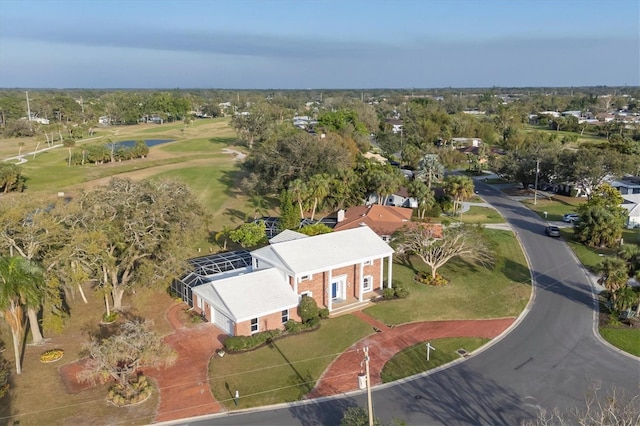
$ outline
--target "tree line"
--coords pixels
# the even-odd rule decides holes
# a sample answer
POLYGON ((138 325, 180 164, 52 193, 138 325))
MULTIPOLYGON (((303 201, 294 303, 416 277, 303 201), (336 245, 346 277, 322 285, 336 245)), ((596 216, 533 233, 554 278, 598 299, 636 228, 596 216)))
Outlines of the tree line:
MULTIPOLYGON (((106 316, 113 310, 121 310, 123 299, 127 293, 141 287, 168 288, 171 280, 186 271, 187 246, 192 239, 206 230, 206 214, 185 185, 171 180, 151 180, 135 181, 113 178, 108 185, 80 192, 77 196, 64 200, 41 197, 12 197, 4 200, 0 206, 0 312, 12 330, 15 353, 19 355, 25 331, 29 330, 35 344, 43 340, 41 326, 46 330, 56 330, 62 327, 67 314, 65 300, 79 295, 86 303, 85 286, 89 283, 103 296, 106 316), (43 319, 42 325, 38 319, 41 315, 43 319)), ((16 371, 20 373, 20 356, 16 356, 16 371)))

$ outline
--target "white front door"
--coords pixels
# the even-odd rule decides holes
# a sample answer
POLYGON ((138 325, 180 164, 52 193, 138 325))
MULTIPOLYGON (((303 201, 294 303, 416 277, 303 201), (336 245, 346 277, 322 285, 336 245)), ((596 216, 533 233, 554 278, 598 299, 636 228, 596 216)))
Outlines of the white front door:
POLYGON ((340 277, 333 277, 330 290, 331 296, 331 300, 335 301, 338 300, 345 300, 346 280, 346 276, 342 276, 340 277))

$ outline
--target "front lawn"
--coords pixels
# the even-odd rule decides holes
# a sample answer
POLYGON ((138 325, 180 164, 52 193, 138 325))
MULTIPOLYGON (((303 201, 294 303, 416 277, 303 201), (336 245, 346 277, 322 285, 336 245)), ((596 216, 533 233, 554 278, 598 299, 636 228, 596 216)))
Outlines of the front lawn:
POLYGON ((531 293, 530 274, 525 258, 513 233, 506 231, 485 229, 485 236, 496 252, 496 261, 493 266, 486 268, 455 259, 439 269, 439 273, 451 281, 448 285, 435 287, 414 282, 415 271, 411 268, 427 271, 428 267, 418 259, 412 259, 412 265, 393 263, 393 279, 401 281, 410 292, 409 298, 378 302, 364 312, 386 324, 399 324, 417 321, 511 317, 519 315, 527 304, 531 293))
POLYGON ((640 357, 640 330, 636 328, 631 328, 627 326, 619 327, 601 326, 599 330, 602 337, 614 346, 630 354, 640 357))
MULTIPOLYGON (((562 228, 561 232, 567 243, 581 263, 590 271, 595 273, 599 264, 603 261, 603 257, 608 256, 615 256, 619 249, 616 248, 601 248, 589 247, 575 240, 574 235, 574 230, 571 228, 562 228)), ((640 233, 635 230, 623 230, 623 239, 626 244, 640 244, 638 237, 640 233)))
POLYGON ((528 199, 523 202, 527 207, 538 214, 542 218, 548 221, 562 221, 563 214, 570 213, 576 213, 577 207, 586 201, 585 198, 561 196, 555 195, 550 198, 546 198, 543 192, 539 190, 538 195, 537 204, 533 205, 533 199, 528 199), (544 212, 547 212, 547 217, 544 216, 544 212))
MULTIPOLYGON (((11 343, 11 334, 6 321, 0 321, 0 337, 8 347, 1 355, 10 361, 12 371, 10 393, 0 400, 0 425, 97 425, 102 424, 137 425, 152 423, 159 403, 159 393, 157 388, 153 390, 152 398, 140 404, 125 408, 119 408, 107 402, 105 398, 111 383, 96 386, 77 393, 70 393, 58 369, 87 355, 82 348, 92 335, 106 332, 100 324, 105 308, 102 292, 91 290, 89 285, 85 285, 84 289, 88 301, 86 305, 78 295, 66 300, 72 314, 65 322, 65 327, 62 334, 46 329, 44 335, 48 340, 42 345, 26 345, 24 349, 22 374, 16 376, 11 343), (54 363, 41 363, 40 356, 43 351, 57 348, 64 349, 64 358, 54 363)), ((164 313, 175 303, 164 291, 148 288, 138 288, 135 294, 127 294, 123 301, 127 317, 139 317, 152 320, 156 331, 163 335, 173 331, 164 313)), ((51 316, 45 312, 45 321, 51 316)), ((26 341, 30 342, 31 338, 27 336, 26 341)))
POLYGON ((429 361, 426 360, 426 349, 425 342, 414 345, 405 349, 398 353, 385 364, 381 372, 382 381, 385 383, 397 380, 427 371, 453 361, 461 356, 456 351, 463 348, 466 352, 471 352, 490 341, 490 339, 482 338, 464 337, 466 338, 448 338, 436 339, 429 342, 431 346, 435 349, 430 351, 429 361))
POLYGON ((322 373, 337 356, 353 344, 371 333, 371 326, 352 315, 347 315, 322 321, 321 326, 318 330, 281 338, 268 345, 253 351, 236 354, 227 354, 223 358, 213 357, 210 362, 209 369, 210 386, 216 399, 228 409, 236 408, 233 397, 237 389, 240 396, 238 408, 246 408, 299 400, 311 390, 322 373))
POLYGON ((505 221, 503 217, 494 209, 489 207, 475 206, 471 206, 469 210, 459 215, 457 219, 461 222, 471 224, 498 223, 504 223, 505 221))

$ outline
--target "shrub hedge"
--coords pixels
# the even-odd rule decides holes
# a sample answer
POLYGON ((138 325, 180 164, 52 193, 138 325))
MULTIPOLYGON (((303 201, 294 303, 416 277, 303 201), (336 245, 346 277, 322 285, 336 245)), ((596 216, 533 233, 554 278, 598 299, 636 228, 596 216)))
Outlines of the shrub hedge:
POLYGON ((225 349, 228 351, 240 351, 252 349, 265 343, 269 340, 279 336, 282 334, 282 330, 270 330, 267 331, 256 333, 250 336, 232 336, 227 338, 224 343, 225 349))

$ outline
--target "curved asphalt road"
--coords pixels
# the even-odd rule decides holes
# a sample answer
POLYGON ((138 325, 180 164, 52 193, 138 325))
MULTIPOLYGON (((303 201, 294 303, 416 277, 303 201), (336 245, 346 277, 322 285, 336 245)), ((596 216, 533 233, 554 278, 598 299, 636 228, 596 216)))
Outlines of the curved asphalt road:
MULTIPOLYGON (((551 408, 557 407, 563 411, 584 406, 585 397, 593 387, 600 387, 603 395, 614 385, 625 390, 627 396, 639 394, 640 361, 605 345, 596 336, 594 324, 594 303, 590 283, 568 247, 563 241, 547 237, 543 232, 544 222, 535 214, 518 202, 510 199, 493 187, 476 181, 476 188, 484 199, 499 210, 517 233, 528 256, 536 288, 530 311, 516 328, 494 345, 462 362, 432 374, 372 391, 376 416, 389 423, 395 416, 411 425, 454 424, 515 425, 535 418, 538 407, 551 408)), ((355 405, 366 407, 366 396, 360 393, 352 396, 292 405, 277 409, 217 416, 188 423, 223 425, 338 425, 346 408, 355 405)))

